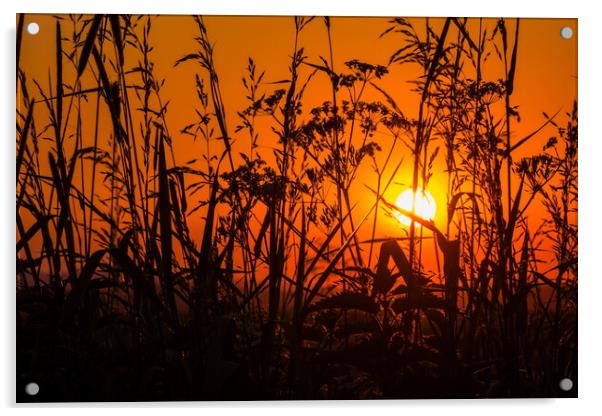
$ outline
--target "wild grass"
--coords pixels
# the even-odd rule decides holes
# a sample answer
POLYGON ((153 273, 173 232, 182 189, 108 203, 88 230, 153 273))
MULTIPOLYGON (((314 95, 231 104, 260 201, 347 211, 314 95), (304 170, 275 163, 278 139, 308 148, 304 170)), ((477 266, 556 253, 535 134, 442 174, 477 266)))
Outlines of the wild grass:
POLYGON ((193 18, 197 29, 196 48, 173 64, 195 72, 194 106, 197 117, 184 127, 170 125, 162 80, 157 78, 150 37, 155 17, 105 15, 56 17, 56 53, 48 81, 30 79, 20 64, 24 16, 20 15, 17 36, 18 91, 16 165, 18 383, 40 382, 40 401, 153 400, 540 397, 563 395, 557 384, 565 376, 577 381, 577 105, 564 115, 545 116, 539 129, 524 137, 515 137, 512 126, 520 116, 513 101, 520 34, 519 21, 446 18, 439 27, 427 19, 422 31, 403 18, 391 19, 381 36, 396 38, 400 45, 384 65, 351 60, 336 69, 331 33, 333 18, 291 17, 294 32, 288 79, 272 83, 251 57, 241 87, 249 106, 237 113, 224 102, 212 36, 200 15, 193 18), (447 204, 444 230, 385 199, 404 164, 410 164, 412 190, 427 189, 434 171, 444 165, 447 204), (381 82, 402 65, 415 66, 422 74, 412 82, 418 98, 417 118, 381 82), (309 25, 323 25, 329 57, 305 56, 302 36, 309 25), (397 238, 380 237, 377 225, 398 210, 412 219, 408 232, 397 238), (179 136, 191 136, 204 154, 202 160, 177 162, 175 148, 179 136), (552 125, 558 131, 538 153, 519 159, 517 150, 552 125), (306 90, 315 82, 326 82, 321 105, 307 109, 306 90), (484 70, 489 59, 498 59, 505 78, 491 79, 484 70), (426 263, 426 243, 436 246, 435 266, 426 263), (361 173, 372 168, 375 183, 366 183, 361 173), (275 143, 268 156, 259 143, 275 143), (365 200, 353 199, 359 189, 365 200), (378 140, 383 131, 391 140, 378 140))

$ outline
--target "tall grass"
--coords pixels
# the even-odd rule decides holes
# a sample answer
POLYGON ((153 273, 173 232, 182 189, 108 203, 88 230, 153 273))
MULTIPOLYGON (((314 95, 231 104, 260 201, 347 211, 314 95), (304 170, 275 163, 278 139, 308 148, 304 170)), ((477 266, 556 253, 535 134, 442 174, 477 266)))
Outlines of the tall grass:
MULTIPOLYGON (((151 35, 154 16, 57 16, 54 57, 48 82, 30 78, 17 58, 18 90, 16 168, 18 382, 40 381, 42 400, 161 400, 470 397, 538 397, 562 395, 557 382, 566 376, 576 380, 577 242, 577 105, 567 115, 545 115, 538 130, 521 138, 512 134, 512 123, 520 116, 513 103, 520 34, 519 21, 447 18, 435 25, 427 18, 422 31, 404 18, 391 19, 381 36, 397 39, 400 47, 378 65, 350 59, 341 69, 335 65, 334 18, 291 18, 294 29, 286 79, 276 82, 250 57, 241 87, 249 106, 237 112, 227 107, 220 82, 216 45, 202 17, 194 17, 196 48, 173 64, 194 73, 195 92, 183 98, 194 103, 197 118, 183 127, 171 124, 161 78, 157 79, 151 35), (414 194, 427 189, 433 173, 443 168, 447 184, 445 229, 387 201, 404 165, 409 163, 414 194), (418 107, 410 112, 395 89, 384 89, 384 80, 402 66, 412 65, 422 72, 413 82, 418 107), (303 35, 310 26, 323 28, 328 57, 305 56, 303 35), (412 219, 408 232, 397 238, 379 236, 380 224, 398 211, 412 219), (516 150, 551 126, 559 130, 538 153, 522 158, 516 150), (176 159, 177 138, 189 135, 204 156, 184 163, 176 159), (319 106, 307 108, 306 90, 314 85, 327 85, 319 106), (505 76, 499 81, 484 71, 487 59, 498 59, 505 76), (435 247, 434 265, 426 261, 428 247, 435 247), (374 182, 367 183, 363 173, 372 169, 374 182)), ((17 51, 23 50, 23 18, 19 17, 17 51)))

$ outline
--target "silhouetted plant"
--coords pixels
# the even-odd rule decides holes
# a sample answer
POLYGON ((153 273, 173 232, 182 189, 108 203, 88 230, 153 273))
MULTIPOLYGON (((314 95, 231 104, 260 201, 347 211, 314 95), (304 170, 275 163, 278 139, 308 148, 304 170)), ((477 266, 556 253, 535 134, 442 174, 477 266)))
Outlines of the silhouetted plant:
POLYGON ((350 59, 340 69, 335 66, 331 18, 294 17, 294 42, 288 62, 288 79, 275 81, 250 57, 240 86, 247 106, 228 119, 215 57, 218 52, 202 17, 194 16, 196 49, 174 62, 193 70, 195 118, 175 129, 169 117, 170 101, 163 98, 164 79, 157 79, 151 40, 153 16, 73 15, 56 17, 55 56, 48 85, 29 77, 20 64, 24 16, 20 16, 17 37, 17 83, 20 99, 17 115, 16 181, 18 377, 47 382, 47 400, 160 400, 469 397, 558 396, 557 383, 562 376, 576 379, 577 339, 577 104, 566 115, 566 125, 545 113, 539 128, 524 137, 514 137, 512 124, 521 118, 513 96, 520 34, 518 21, 448 18, 435 23, 428 18, 420 31, 409 19, 393 18, 383 34, 400 40, 384 65, 350 59), (410 163, 412 191, 426 190, 434 173, 443 166, 447 181, 444 227, 393 204, 385 197, 396 183, 402 163, 410 163), (420 75, 409 81, 416 96, 414 119, 396 88, 381 87, 400 65, 412 65, 420 75), (304 33, 313 25, 325 31, 329 57, 305 55, 304 33), (398 237, 380 236, 377 226, 386 216, 409 216, 410 230, 398 237), (550 124, 558 131, 536 155, 517 152, 550 124), (188 137, 202 156, 178 162, 175 150, 181 137, 188 137), (491 58, 504 69, 502 79, 492 78, 484 69, 491 58), (537 203, 545 208, 545 219, 528 215, 537 203), (316 99, 305 95, 311 85, 322 85, 316 99), (425 260, 428 247, 434 247, 434 266, 425 260), (373 182, 363 176, 371 168, 373 182))

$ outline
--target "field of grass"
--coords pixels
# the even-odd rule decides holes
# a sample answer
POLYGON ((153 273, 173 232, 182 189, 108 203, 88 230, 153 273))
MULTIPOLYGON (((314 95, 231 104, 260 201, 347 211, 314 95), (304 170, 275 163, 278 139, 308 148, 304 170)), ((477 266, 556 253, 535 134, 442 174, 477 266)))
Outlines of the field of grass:
POLYGON ((239 112, 227 106, 215 57, 220 48, 202 17, 194 17, 196 48, 170 65, 194 72, 195 90, 181 91, 197 115, 183 126, 170 122, 168 107, 179 96, 164 96, 164 81, 154 72, 153 22, 163 17, 105 15, 56 17, 54 51, 45 79, 34 79, 20 64, 25 16, 17 16, 16 256, 17 270, 17 401, 69 401, 471 398, 512 397, 577 397, 577 162, 578 118, 576 101, 557 114, 544 114, 537 130, 521 137, 513 133, 520 117, 514 97, 520 35, 520 21, 444 18, 435 26, 427 18, 418 30, 408 19, 392 18, 382 29, 382 39, 396 39, 398 50, 384 53, 380 64, 352 60, 334 68, 333 18, 290 17, 295 39, 287 53, 288 77, 277 81, 250 57, 239 89, 248 106, 239 112), (433 221, 396 205, 389 195, 406 167, 414 194, 427 189, 434 174, 445 175, 441 221, 433 221), (397 102, 398 93, 382 83, 406 65, 415 69, 414 102, 397 102), (305 56, 303 34, 310 25, 323 27, 326 56, 305 56), (192 137, 203 157, 182 162, 181 137, 192 137), (38 397, 26 397, 21 387, 33 380, 42 386, 38 397), (561 391, 557 383, 566 376, 576 383, 570 392, 561 391), (522 151, 536 139, 545 144, 527 155, 522 151), (492 62, 504 71, 502 79, 488 72, 492 62), (394 222, 400 213, 410 218, 408 227, 394 222), (318 82, 318 99, 305 95, 318 82), (384 223, 396 230, 381 234, 384 223))

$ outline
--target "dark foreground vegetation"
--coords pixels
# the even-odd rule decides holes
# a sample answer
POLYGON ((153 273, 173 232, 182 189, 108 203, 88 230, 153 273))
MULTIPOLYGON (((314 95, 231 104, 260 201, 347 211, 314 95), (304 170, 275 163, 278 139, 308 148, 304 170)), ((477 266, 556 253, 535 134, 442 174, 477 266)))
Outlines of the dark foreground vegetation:
POLYGON ((49 79, 33 80, 19 64, 24 17, 18 17, 17 48, 18 94, 16 164, 17 400, 68 401, 441 398, 576 396, 577 387, 565 394, 557 386, 564 376, 577 381, 577 108, 541 118, 541 129, 520 138, 511 134, 519 116, 513 95, 520 29, 517 21, 447 18, 418 30, 403 18, 391 19, 382 36, 397 38, 399 47, 379 65, 353 60, 334 70, 330 18, 290 18, 296 34, 291 49, 288 79, 272 83, 251 58, 240 90, 250 102, 243 112, 226 112, 211 38, 201 17, 195 17, 197 49, 173 64, 196 72, 196 91, 182 91, 183 97, 162 97, 163 82, 153 73, 152 22, 160 16, 62 16, 56 20, 56 61, 51 64, 49 79), (393 240, 376 234, 377 225, 398 209, 383 197, 393 184, 403 163, 412 166, 411 186, 416 192, 426 188, 435 169, 447 176, 445 228, 405 212, 414 221, 393 240), (396 101, 396 91, 383 89, 381 82, 405 64, 420 72, 414 82, 417 109, 396 101), (308 25, 322 25, 330 54, 324 57, 305 56, 302 36, 308 25), (183 127, 168 124, 169 100, 193 100, 198 118, 183 127), (207 151, 202 159, 177 164, 174 149, 180 136, 193 136, 198 147, 207 151), (316 107, 306 108, 304 92, 313 81, 326 85, 316 107), (505 78, 491 78, 482 68, 497 59, 505 78), (42 386, 38 397, 25 397, 22 387, 32 380, 42 386), (534 139, 544 143, 535 154, 518 156, 534 139), (426 265, 426 243, 436 246, 436 259, 426 265), (558 132, 548 139, 540 137, 543 128, 558 132), (353 198, 359 191, 363 196, 362 207, 353 198), (373 181, 357 173, 371 170, 373 181))

